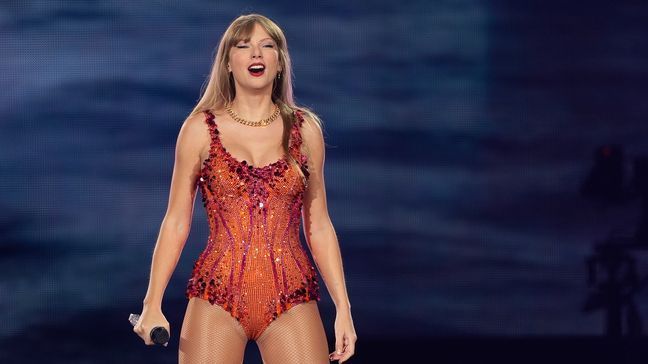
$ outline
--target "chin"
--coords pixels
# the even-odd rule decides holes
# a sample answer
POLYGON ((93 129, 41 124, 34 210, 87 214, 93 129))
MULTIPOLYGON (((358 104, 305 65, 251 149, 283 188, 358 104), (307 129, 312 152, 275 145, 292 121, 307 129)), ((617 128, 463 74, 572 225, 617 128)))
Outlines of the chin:
POLYGON ((244 88, 252 89, 256 90, 260 90, 273 87, 271 83, 265 83, 263 84, 249 84, 244 86, 244 88))

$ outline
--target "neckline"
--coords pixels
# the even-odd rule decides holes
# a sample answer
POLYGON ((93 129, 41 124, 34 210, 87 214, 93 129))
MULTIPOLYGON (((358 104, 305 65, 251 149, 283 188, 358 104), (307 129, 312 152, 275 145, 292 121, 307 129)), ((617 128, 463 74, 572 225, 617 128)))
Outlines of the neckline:
MULTIPOLYGON (((240 160, 233 156, 225 147, 222 143, 220 136, 220 131, 217 124, 215 120, 215 115, 209 109, 209 113, 211 114, 211 121, 213 125, 214 129, 215 139, 217 145, 220 150, 227 159, 235 164, 243 166, 253 170, 263 170, 271 168, 284 162, 287 162, 288 158, 287 153, 283 152, 282 157, 272 162, 262 166, 255 166, 251 164, 244 159, 240 160)), ((292 143, 292 136, 289 139, 289 144, 292 143)))
POLYGON ((233 156, 224 146, 221 142, 219 137, 217 133, 216 140, 217 138, 217 143, 221 151, 226 157, 229 160, 237 164, 242 165, 250 169, 259 170, 267 169, 279 164, 287 160, 285 152, 282 157, 275 161, 265 165, 261 166, 255 166, 249 163, 244 159, 240 160, 233 156))

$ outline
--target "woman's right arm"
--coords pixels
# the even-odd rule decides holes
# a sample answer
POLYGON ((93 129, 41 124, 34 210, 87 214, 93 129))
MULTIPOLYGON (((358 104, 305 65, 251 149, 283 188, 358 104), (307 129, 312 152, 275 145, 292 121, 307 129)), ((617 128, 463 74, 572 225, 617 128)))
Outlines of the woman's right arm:
POLYGON ((190 231, 194 204, 197 188, 196 180, 199 176, 201 165, 201 153, 209 144, 209 134, 203 118, 203 113, 199 113, 185 119, 181 127, 177 139, 175 151, 175 159, 166 214, 163 219, 153 254, 150 273, 149 286, 143 302, 145 307, 160 309, 164 292, 180 257, 190 231))
POLYGON ((202 112, 185 119, 181 127, 176 142, 174 165, 167 210, 162 222, 152 259, 148 289, 143 302, 143 309, 139 319, 133 330, 147 345, 154 345, 149 334, 153 327, 162 326, 171 334, 169 322, 162 313, 162 300, 165 289, 176 266, 190 231, 194 202, 196 194, 196 183, 201 167, 201 151, 210 145, 209 130, 204 122, 202 112))

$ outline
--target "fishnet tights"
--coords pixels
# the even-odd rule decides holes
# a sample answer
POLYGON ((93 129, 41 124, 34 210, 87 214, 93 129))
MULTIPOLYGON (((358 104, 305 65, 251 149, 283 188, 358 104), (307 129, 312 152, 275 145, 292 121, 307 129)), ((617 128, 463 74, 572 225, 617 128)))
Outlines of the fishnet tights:
POLYGON ((212 306, 208 301, 196 297, 189 299, 183 322, 179 342, 179 364, 186 364, 241 364, 247 340, 243 329, 231 315, 221 307, 217 305, 212 306))
MULTIPOLYGON (((249 340, 239 322, 220 306, 211 304, 206 300, 194 297, 189 300, 181 330, 179 352, 179 364, 242 364, 246 345, 249 340)), ((266 328, 256 341, 264 364, 312 364, 328 364, 328 343, 316 300, 312 300, 295 306, 284 312, 266 328)))

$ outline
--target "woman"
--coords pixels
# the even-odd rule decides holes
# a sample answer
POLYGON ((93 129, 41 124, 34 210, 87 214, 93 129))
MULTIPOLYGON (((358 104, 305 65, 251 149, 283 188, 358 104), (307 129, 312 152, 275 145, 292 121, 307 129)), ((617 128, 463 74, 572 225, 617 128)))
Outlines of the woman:
POLYGON ((327 211, 323 170, 325 152, 321 121, 311 110, 294 105, 291 81, 291 63, 284 34, 274 22, 262 15, 248 14, 235 19, 222 37, 204 94, 179 131, 168 207, 153 256, 150 280, 141 317, 134 330, 148 345, 153 345, 147 333, 156 326, 170 327, 160 308, 163 293, 176 265, 190 230, 196 187, 200 190, 209 221, 210 233, 206 246, 195 262, 186 290, 188 301, 179 341, 179 363, 242 363, 247 340, 256 341, 265 364, 282 363, 324 363, 335 360, 343 363, 354 354, 356 338, 345 283, 338 241, 327 211), (320 294, 317 270, 321 273, 336 307, 335 334, 335 351, 329 354, 327 340, 317 304, 320 294), (299 232, 302 216, 308 245, 318 270, 313 266, 300 241, 299 232))

